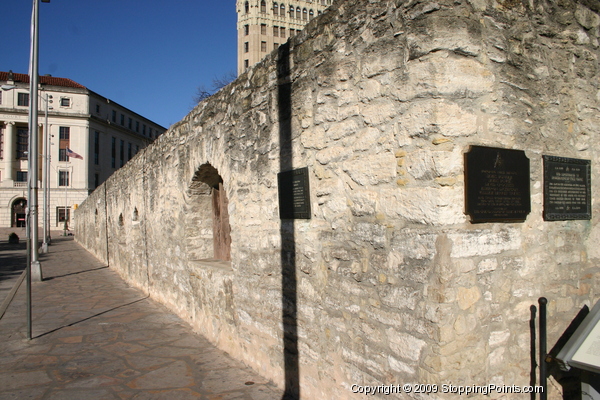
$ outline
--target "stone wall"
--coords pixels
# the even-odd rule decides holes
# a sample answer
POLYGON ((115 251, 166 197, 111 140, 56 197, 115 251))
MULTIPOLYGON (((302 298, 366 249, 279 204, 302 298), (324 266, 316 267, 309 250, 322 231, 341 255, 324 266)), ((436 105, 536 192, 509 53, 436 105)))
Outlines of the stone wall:
MULTIPOLYGON (((554 1, 372 1, 338 2, 280 49, 191 112, 95 191, 77 211, 77 240, 126 279, 186 318, 199 332, 276 383, 296 392, 299 383, 302 398, 357 399, 363 395, 352 393, 352 385, 421 383, 467 385, 529 385, 531 370, 530 308, 541 295, 549 299, 549 348, 555 343, 581 308, 599 299, 600 228, 596 201, 592 220, 551 222, 542 220, 543 179, 542 154, 592 160, 592 193, 598 193, 599 108, 598 37, 600 22, 596 2, 554 1), (524 150, 531 163, 531 212, 524 223, 471 223, 465 214, 464 155, 472 144, 524 150), (309 167, 312 219, 281 222, 279 218, 277 172, 299 167, 309 167), (210 185, 202 172, 209 166, 217 170, 228 197, 231 232, 231 263, 212 260, 210 185)), ((560 398, 561 385, 550 385, 550 398, 560 398)))

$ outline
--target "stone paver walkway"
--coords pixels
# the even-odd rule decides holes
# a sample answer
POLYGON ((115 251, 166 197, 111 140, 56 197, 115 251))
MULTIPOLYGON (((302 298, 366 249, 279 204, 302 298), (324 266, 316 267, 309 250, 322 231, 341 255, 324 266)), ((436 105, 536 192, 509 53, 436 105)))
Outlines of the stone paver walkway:
MULTIPOLYGON (((0 322, 0 399, 83 399, 87 400, 104 399, 200 399, 225 400, 229 399, 278 400, 282 399, 282 391, 214 347, 205 339, 193 333, 190 327, 164 307, 147 298, 143 292, 127 286, 116 273, 100 263, 70 238, 54 239, 49 253, 40 257, 46 281, 32 284, 33 309, 32 340, 27 340, 26 294, 24 282, 0 322)), ((0 263, 8 261, 7 251, 3 251, 0 263)), ((14 257, 22 256, 15 251, 14 257)))

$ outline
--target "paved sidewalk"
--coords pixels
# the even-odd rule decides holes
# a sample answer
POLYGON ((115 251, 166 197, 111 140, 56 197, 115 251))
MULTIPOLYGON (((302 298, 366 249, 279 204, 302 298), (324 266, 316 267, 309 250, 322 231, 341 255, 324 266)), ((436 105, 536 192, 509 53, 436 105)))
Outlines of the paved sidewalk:
MULTIPOLYGON (((207 340, 195 334, 188 325, 165 308, 146 297, 141 291, 128 287, 115 272, 100 263, 70 238, 54 238, 49 253, 40 257, 45 281, 32 284, 33 308, 33 340, 26 340, 26 286, 24 282, 0 322, 0 399, 67 399, 71 400, 120 399, 215 399, 281 400, 282 391, 212 346, 207 340)), ((0 264, 9 260, 8 250, 5 246, 0 256, 0 264)), ((20 249, 15 249, 13 257, 21 257, 20 249)))

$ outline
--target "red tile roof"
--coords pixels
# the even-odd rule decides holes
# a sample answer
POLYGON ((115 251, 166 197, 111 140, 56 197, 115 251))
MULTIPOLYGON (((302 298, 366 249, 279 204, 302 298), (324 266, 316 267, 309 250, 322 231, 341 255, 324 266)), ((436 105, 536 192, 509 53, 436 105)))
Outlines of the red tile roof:
MULTIPOLYGON (((85 89, 85 87, 74 81, 66 78, 62 78, 49 76, 39 76, 39 83, 47 85, 56 86, 75 88, 80 88, 85 89)), ((28 74, 13 73, 13 81, 18 82, 28 83, 30 82, 28 74)), ((8 79, 9 73, 7 72, 0 71, 0 81, 7 81, 8 79)))

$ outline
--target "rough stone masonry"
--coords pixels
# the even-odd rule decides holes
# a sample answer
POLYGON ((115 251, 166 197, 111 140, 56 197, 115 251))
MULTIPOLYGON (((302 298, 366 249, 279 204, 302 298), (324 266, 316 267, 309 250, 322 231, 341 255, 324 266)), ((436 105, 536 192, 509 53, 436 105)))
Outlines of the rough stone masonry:
MULTIPOLYGON (((537 361, 532 359, 531 307, 541 295, 548 298, 548 345, 551 349, 581 308, 600 299, 600 234, 598 202, 593 201, 592 220, 550 221, 543 220, 543 155, 591 160, 592 194, 599 193, 599 50, 600 3, 590 0, 409 0, 341 0, 262 62, 196 108, 98 188, 76 212, 77 241, 127 279, 189 321, 197 331, 271 380, 306 399, 361 399, 351 386, 417 383, 468 385, 530 385, 537 361), (465 213, 464 155, 472 145, 524 150, 530 162, 531 212, 524 222, 473 224, 465 213), (277 173, 305 167, 309 170, 311 219, 279 219, 277 173), (227 213, 230 232, 229 257, 215 260, 213 222, 227 213), (217 190, 229 203, 215 215, 214 196, 217 190)), ((560 377, 555 373, 549 385, 549 398, 562 399, 560 377)), ((440 393, 427 398, 454 398, 440 393)))

